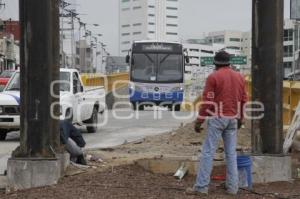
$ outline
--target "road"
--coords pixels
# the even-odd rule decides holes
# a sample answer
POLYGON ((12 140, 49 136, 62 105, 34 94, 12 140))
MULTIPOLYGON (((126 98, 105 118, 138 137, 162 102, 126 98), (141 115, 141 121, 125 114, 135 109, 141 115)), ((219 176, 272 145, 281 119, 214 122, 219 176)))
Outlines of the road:
MULTIPOLYGON (((86 149, 111 147, 119 145, 125 142, 131 142, 148 136, 152 136, 168 132, 179 127, 183 124, 193 121, 194 117, 193 113, 181 112, 171 112, 162 110, 154 111, 152 110, 137 112, 125 109, 120 109, 113 111, 108 111, 105 117, 101 116, 101 125, 97 132, 93 134, 88 134, 84 128, 80 127, 82 129, 83 135, 87 143, 86 149), (173 114, 177 114, 175 118, 173 114)), ((6 167, 6 163, 11 153, 19 144, 19 132, 11 132, 8 136, 6 141, 0 143, 0 175, 3 174, 6 167)))

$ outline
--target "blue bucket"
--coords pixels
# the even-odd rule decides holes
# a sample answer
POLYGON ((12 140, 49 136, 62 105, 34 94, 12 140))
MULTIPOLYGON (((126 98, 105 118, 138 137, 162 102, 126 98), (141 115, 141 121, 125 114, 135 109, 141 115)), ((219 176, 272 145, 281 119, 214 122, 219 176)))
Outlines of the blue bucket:
POLYGON ((237 156, 237 162, 239 175, 239 179, 240 183, 239 184, 240 188, 244 188, 247 187, 248 189, 252 189, 252 160, 250 156, 241 155, 243 156, 237 156))

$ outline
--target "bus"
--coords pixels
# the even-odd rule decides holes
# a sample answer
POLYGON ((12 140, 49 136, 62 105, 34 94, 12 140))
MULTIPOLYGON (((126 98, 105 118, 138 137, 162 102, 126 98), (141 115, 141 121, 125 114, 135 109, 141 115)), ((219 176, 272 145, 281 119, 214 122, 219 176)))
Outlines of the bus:
POLYGON ((126 57, 126 61, 130 66, 130 81, 129 86, 130 102, 134 110, 144 110, 144 106, 161 106, 168 107, 169 110, 179 111, 184 97, 184 81, 185 63, 189 62, 188 56, 185 56, 185 51, 182 44, 174 42, 143 41, 135 41, 132 45, 131 49, 126 57))

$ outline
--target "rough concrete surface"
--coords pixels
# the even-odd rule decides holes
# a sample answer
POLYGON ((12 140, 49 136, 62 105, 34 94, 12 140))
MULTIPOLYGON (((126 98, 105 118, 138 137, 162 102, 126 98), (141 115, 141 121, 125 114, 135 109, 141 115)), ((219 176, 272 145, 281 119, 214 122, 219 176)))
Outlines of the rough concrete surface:
POLYGON ((292 164, 291 157, 289 156, 284 156, 280 157, 276 156, 269 156, 265 155, 267 156, 253 156, 253 166, 252 164, 253 182, 256 183, 266 183, 271 182, 286 181, 290 181, 292 178, 292 164))
POLYGON ((0 176, 0 190, 4 189, 3 190, 7 187, 8 182, 7 181, 7 176, 1 175, 0 176))
POLYGON ((60 167, 60 176, 64 176, 64 174, 70 164, 70 154, 66 152, 67 153, 57 154, 56 156, 59 161, 60 167))
POLYGON ((8 179, 8 185, 10 189, 17 190, 26 189, 35 187, 39 187, 51 185, 56 184, 60 178, 61 166, 60 162, 56 159, 52 160, 38 160, 40 161, 33 160, 29 160, 8 159, 8 171, 7 175, 8 179))

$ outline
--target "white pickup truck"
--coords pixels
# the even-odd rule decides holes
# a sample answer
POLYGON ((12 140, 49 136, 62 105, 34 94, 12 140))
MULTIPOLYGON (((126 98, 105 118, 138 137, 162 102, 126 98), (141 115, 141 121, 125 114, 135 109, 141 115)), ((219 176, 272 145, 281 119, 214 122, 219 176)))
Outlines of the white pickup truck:
MULTIPOLYGON (((67 119, 72 120, 73 123, 80 125, 85 125, 89 133, 93 133, 97 131, 98 118, 99 114, 104 112, 105 108, 105 95, 106 95, 104 87, 99 87, 85 88, 83 85, 78 71, 74 69, 60 69, 60 81, 58 82, 60 89, 60 113, 59 120, 67 119)), ((20 72, 16 71, 1 94, 0 92, 0 140, 5 140, 7 133, 15 130, 19 130, 20 126, 20 72)))

